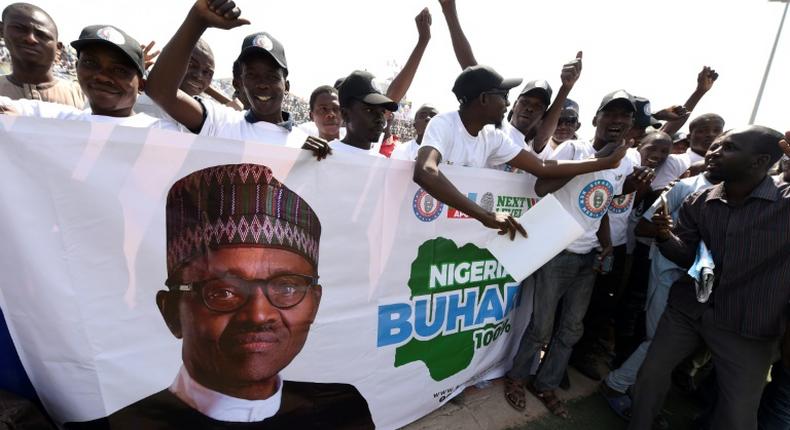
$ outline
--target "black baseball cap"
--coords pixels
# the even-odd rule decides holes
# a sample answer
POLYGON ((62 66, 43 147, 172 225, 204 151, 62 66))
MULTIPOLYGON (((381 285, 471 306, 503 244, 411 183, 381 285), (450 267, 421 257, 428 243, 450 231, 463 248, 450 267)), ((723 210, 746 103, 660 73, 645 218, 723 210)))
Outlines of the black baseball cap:
POLYGON ((520 96, 525 95, 530 93, 534 93, 543 100, 544 104, 548 107, 551 103, 552 89, 547 81, 543 80, 532 80, 527 83, 522 90, 519 95, 520 96))
POLYGON ((341 107, 348 107, 352 100, 358 100, 370 105, 381 106, 392 112, 397 111, 399 106, 396 102, 382 94, 382 93, 374 84, 374 76, 369 72, 357 70, 353 72, 344 79, 338 90, 338 94, 339 102, 341 107))
POLYGON ((570 99, 566 99, 563 104, 563 108, 559 117, 568 118, 572 117, 578 119, 579 117, 579 113, 580 109, 578 103, 570 99))
POLYGON ((144 54, 139 42, 117 27, 109 25, 92 25, 84 28, 78 39, 69 43, 77 52, 78 56, 83 47, 95 44, 101 44, 115 48, 124 54, 134 65, 142 76, 145 73, 144 54))
POLYGON ((652 116, 650 101, 648 99, 641 97, 634 97, 634 104, 636 109, 634 119, 634 125, 641 128, 645 128, 652 125, 655 128, 659 128, 662 124, 652 116))
POLYGON ((468 67, 458 76, 452 89, 459 102, 463 104, 477 97, 484 92, 488 91, 497 90, 507 91, 521 84, 522 78, 505 79, 491 67, 483 65, 476 65, 468 67))
POLYGON ((266 32, 259 32, 248 35, 244 38, 239 56, 236 61, 243 62, 249 54, 260 53, 265 54, 273 58, 278 65, 283 68, 287 77, 288 68, 283 45, 275 38, 266 32))
POLYGON ((637 110, 634 101, 634 97, 625 90, 617 90, 612 92, 605 95, 602 100, 597 112, 598 113, 602 111, 609 106, 617 102, 621 103, 625 102, 624 104, 629 107, 632 112, 636 113, 637 110))

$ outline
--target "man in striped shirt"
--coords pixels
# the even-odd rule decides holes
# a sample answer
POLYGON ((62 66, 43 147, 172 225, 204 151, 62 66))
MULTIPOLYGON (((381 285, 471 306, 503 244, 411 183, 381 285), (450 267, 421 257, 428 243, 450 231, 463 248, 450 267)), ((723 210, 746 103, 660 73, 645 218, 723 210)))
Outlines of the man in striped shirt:
POLYGON ((777 342, 785 330, 790 289, 790 266, 787 262, 790 251, 790 185, 775 183, 766 173, 782 154, 779 144, 783 134, 765 127, 751 126, 744 129, 728 131, 716 139, 721 146, 709 154, 708 173, 712 181, 723 181, 718 185, 690 196, 681 207, 675 229, 669 215, 659 210, 652 220, 657 229, 657 244, 662 254, 682 268, 688 268, 693 264, 700 242, 705 242, 713 257, 715 278, 712 295, 704 304, 697 300, 692 279, 684 276, 673 285, 666 310, 662 317, 635 386, 633 413, 629 429, 648 429, 660 409, 669 387, 671 370, 703 341, 710 348, 719 379, 719 395, 711 429, 757 429, 757 411, 768 368, 776 350, 777 342))

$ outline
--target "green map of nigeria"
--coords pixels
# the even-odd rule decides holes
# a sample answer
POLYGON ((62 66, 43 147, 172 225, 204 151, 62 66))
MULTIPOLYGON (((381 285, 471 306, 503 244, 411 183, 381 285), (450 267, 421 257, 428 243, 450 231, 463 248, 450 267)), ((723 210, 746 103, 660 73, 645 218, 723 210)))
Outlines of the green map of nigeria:
POLYGON ((510 326, 506 319, 518 300, 520 288, 487 249, 482 249, 470 243, 458 248, 452 240, 440 237, 425 242, 419 247, 417 257, 412 263, 408 285, 413 305, 414 332, 419 333, 419 328, 442 326, 432 329, 433 337, 427 340, 416 339, 414 333, 408 342, 396 348, 394 367, 421 360, 426 365, 432 380, 440 381, 458 373, 470 365, 476 350, 489 344, 503 332, 503 326, 509 331, 510 326), (484 345, 482 341, 484 332, 492 332, 491 336, 486 333, 484 345))

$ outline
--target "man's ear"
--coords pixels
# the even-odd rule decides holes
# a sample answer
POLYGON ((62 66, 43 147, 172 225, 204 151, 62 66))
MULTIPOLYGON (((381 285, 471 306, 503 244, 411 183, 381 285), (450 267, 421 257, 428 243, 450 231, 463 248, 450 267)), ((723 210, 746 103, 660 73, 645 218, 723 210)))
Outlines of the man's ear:
POLYGON ((771 163, 771 159, 770 155, 766 154, 756 154, 756 155, 752 164, 754 168, 759 171, 766 170, 766 171, 770 170, 774 163, 771 163))
POLYGON ((289 93, 290 89, 290 84, 288 80, 285 80, 285 94, 287 95, 289 93))
POLYGON ((597 127, 597 114, 593 117, 592 122, 593 127, 597 127))
POLYGON ((580 129, 581 125, 581 123, 577 121, 576 123, 575 130, 576 131, 578 131, 580 129))
POLYGON ((320 303, 322 295, 322 288, 320 284, 313 287, 312 288, 312 292, 315 296, 315 305, 310 319, 311 323, 315 319, 320 303))
POLYGON ((141 77, 139 78, 138 87, 138 94, 142 94, 144 92, 145 88, 147 82, 145 78, 141 77))
POLYGON ((171 332, 176 338, 181 339, 182 336, 180 320, 179 308, 178 308, 180 296, 176 293, 168 291, 158 291, 156 297, 157 306, 167 326, 171 332))

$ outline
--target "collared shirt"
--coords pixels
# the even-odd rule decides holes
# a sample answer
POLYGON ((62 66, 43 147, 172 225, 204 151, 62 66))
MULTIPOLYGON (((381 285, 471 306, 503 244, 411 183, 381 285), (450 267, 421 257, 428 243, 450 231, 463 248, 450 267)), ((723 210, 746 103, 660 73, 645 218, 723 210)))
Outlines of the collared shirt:
POLYGON ((688 268, 693 261, 700 241, 704 241, 713 255, 715 280, 712 296, 708 303, 702 304, 697 302, 693 286, 685 276, 673 286, 669 303, 692 317, 700 316, 709 306, 714 309, 715 323, 722 328, 751 338, 768 339, 778 338, 784 332, 787 307, 790 300, 790 210, 790 184, 777 184, 767 175, 741 205, 729 204, 723 183, 690 196, 680 209, 674 233, 682 242, 682 246, 674 246, 672 240, 658 244, 662 254, 682 267, 688 268))
POLYGON ((55 103, 66 105, 79 109, 87 107, 84 95, 78 83, 74 81, 69 81, 60 79, 56 79, 51 82, 40 84, 25 84, 14 82, 10 75, 0 77, 0 96, 5 96, 15 100, 24 99, 55 103))
POLYGON ((290 114, 283 112, 282 121, 277 124, 258 120, 248 111, 241 112, 229 107, 213 103, 202 103, 204 109, 205 119, 198 135, 224 138, 245 141, 251 141, 295 148, 301 148, 308 137, 307 133, 297 127, 293 127, 293 123, 290 114))
POLYGON ((232 422, 253 422, 262 421, 275 415, 280 408, 282 393, 282 380, 277 376, 277 391, 270 397, 263 400, 248 400, 236 398, 217 392, 203 386, 191 378, 187 370, 182 366, 169 390, 182 401, 199 412, 217 421, 232 422))

